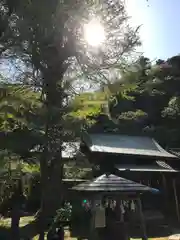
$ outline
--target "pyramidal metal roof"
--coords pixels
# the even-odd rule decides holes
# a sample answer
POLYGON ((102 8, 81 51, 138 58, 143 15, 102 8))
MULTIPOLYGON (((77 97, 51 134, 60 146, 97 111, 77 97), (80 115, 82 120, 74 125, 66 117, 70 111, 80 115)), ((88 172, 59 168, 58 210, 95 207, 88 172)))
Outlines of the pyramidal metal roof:
POLYGON ((105 133, 103 134, 86 134, 82 136, 82 140, 88 147, 92 152, 100 152, 111 153, 129 155, 135 155, 151 157, 158 158, 165 158, 178 159, 178 157, 173 154, 168 152, 161 147, 153 138, 141 136, 133 136, 114 134, 105 133))
POLYGON ((72 188, 73 190, 80 191, 89 192, 87 191, 94 192, 129 192, 135 193, 138 192, 142 192, 153 191, 153 190, 157 192, 159 190, 154 189, 136 182, 122 178, 112 174, 111 175, 107 175, 105 174, 92 180, 84 182, 73 187, 72 188))

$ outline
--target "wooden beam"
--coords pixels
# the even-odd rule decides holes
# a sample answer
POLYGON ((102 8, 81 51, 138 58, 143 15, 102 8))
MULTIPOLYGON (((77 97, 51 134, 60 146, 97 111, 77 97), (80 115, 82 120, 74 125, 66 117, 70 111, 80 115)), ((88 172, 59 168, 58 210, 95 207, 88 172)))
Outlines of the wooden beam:
POLYGON ((90 230, 90 234, 89 232, 90 237, 89 235, 90 240, 94 240, 95 234, 95 198, 92 198, 91 200, 92 202, 91 215, 90 230))
POLYGON ((178 200, 176 186, 176 182, 174 178, 173 180, 173 188, 175 200, 176 207, 176 211, 178 222, 180 222, 180 216, 179 209, 179 205, 178 200))
POLYGON ((142 231, 142 239, 144 240, 148 240, 147 233, 146 232, 146 228, 145 221, 142 209, 142 205, 141 200, 140 198, 137 199, 139 211, 141 223, 142 231))

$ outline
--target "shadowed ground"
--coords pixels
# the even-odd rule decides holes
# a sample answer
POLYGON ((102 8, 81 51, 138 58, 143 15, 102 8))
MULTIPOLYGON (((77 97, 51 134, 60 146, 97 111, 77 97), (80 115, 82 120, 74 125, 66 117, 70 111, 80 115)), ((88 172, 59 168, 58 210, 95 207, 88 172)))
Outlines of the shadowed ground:
MULTIPOLYGON (((34 217, 30 216, 28 217, 22 217, 20 223, 20 232, 21 238, 25 238, 28 237, 31 239, 37 240, 38 238, 38 231, 36 222, 34 221, 34 217)), ((164 229, 160 228, 156 228, 158 229, 153 228, 154 232, 153 233, 152 229, 148 229, 148 235, 150 240, 168 240, 168 236, 172 234, 172 232, 167 228, 164 229)), ((10 218, 6 218, 8 219, 1 219, 0 222, 0 239, 3 240, 9 239, 10 235, 10 225, 11 223, 10 218)), ((81 232, 82 228, 76 228, 76 231, 72 231, 72 233, 71 233, 67 230, 65 230, 65 240, 72 240, 83 239, 87 239, 86 236, 82 236, 81 232)), ((139 235, 139 234, 132 236, 132 240, 137 239, 135 240, 141 239, 139 235)))

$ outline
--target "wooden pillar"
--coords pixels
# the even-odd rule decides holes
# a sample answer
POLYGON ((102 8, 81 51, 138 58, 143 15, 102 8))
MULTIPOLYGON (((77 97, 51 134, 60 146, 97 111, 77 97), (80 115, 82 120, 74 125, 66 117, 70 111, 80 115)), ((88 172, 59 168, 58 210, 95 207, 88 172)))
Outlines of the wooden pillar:
POLYGON ((163 193, 164 201, 164 211, 163 211, 166 216, 170 215, 169 214, 168 209, 168 197, 167 186, 166 175, 165 177, 164 173, 162 173, 162 179, 163 187, 163 191, 164 195, 163 193))
POLYGON ((90 235, 89 233, 90 240, 94 240, 95 232, 95 200, 93 197, 92 201, 91 216, 90 231, 90 235))
POLYGON ((167 195, 167 187, 166 178, 164 174, 162 172, 162 176, 163 188, 165 195, 167 195))
POLYGON ((142 205, 141 200, 140 198, 137 199, 139 211, 141 223, 142 231, 142 239, 144 240, 148 240, 147 233, 146 232, 146 228, 145 221, 142 209, 142 205))
POLYGON ((176 207, 176 211, 178 222, 180 221, 179 205, 178 200, 176 186, 176 182, 174 178, 173 180, 173 188, 175 200, 176 207))

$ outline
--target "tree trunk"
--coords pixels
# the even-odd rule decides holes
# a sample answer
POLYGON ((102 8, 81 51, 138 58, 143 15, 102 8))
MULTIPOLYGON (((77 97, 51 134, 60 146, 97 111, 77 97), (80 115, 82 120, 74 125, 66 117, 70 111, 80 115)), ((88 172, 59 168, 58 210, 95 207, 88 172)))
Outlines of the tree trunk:
POLYGON ((13 194, 11 201, 12 199, 12 203, 11 220, 11 239, 14 240, 19 240, 20 238, 19 231, 20 213, 20 207, 22 203, 22 183, 20 178, 18 181, 17 187, 16 185, 15 188, 14 196, 13 194))
POLYGON ((20 216, 19 209, 19 205, 17 204, 18 205, 14 205, 12 210, 11 221, 11 239, 14 240, 18 240, 20 239, 19 232, 19 228, 20 216))
MULTIPOLYGON (((46 96, 46 100, 44 103, 47 111, 47 115, 45 131, 45 145, 44 151, 42 155, 42 159, 40 160, 41 182, 41 206, 39 214, 39 220, 40 240, 43 240, 44 236, 44 231, 50 223, 52 223, 53 218, 56 214, 56 212, 59 208, 62 202, 63 197, 62 190, 63 165, 62 158, 62 151, 63 133, 62 122, 64 113, 63 108, 64 93, 63 88, 61 90, 60 84, 58 87, 57 84, 63 76, 65 70, 62 63, 62 67, 59 63, 53 65, 43 73, 44 77, 44 92, 46 96)), ((54 55, 53 58, 54 61, 54 55)))
POLYGON ((50 224, 52 224, 53 219, 56 214, 56 212, 60 207, 62 202, 63 196, 62 181, 63 165, 61 159, 57 159, 53 169, 51 173, 51 176, 46 183, 46 185, 42 185, 42 189, 41 206, 38 219, 39 225, 39 230, 40 236, 39 240, 44 240, 44 232, 50 224))
POLYGON ((44 240, 45 239, 45 235, 44 230, 43 231, 39 233, 39 240, 44 240))

